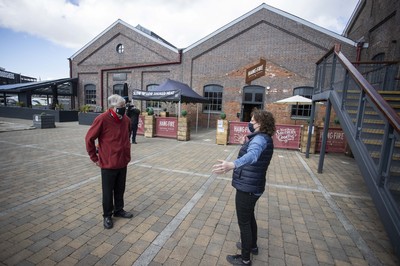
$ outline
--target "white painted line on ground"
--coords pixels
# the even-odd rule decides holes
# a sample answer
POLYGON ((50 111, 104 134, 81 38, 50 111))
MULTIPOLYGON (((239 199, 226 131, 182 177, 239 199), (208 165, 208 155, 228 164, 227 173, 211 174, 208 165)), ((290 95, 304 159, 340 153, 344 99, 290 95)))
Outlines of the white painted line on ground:
POLYGON ((313 172, 297 151, 296 155, 314 182, 317 186, 319 191, 321 192, 325 199, 328 203, 330 207, 336 215, 338 219, 342 224, 350 236, 370 265, 383 265, 377 258, 355 227, 351 223, 323 185, 318 178, 313 172))

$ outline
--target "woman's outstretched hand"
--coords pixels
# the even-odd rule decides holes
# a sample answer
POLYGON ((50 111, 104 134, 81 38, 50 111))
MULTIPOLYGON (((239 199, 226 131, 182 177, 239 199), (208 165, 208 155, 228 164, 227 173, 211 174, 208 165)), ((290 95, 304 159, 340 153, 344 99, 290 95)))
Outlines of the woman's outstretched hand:
POLYGON ((233 169, 235 167, 233 162, 229 162, 224 160, 218 160, 219 163, 215 164, 212 168, 212 172, 216 174, 224 174, 229 171, 233 169))

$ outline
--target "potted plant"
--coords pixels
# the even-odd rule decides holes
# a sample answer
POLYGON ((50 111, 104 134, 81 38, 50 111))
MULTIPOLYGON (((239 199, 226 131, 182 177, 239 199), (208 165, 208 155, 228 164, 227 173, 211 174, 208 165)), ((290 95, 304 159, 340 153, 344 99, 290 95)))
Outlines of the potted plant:
POLYGON ((221 112, 220 117, 223 121, 226 117, 226 114, 223 112, 221 112))
POLYGON ((64 110, 64 105, 61 103, 59 103, 55 105, 55 110, 64 110))
POLYGON ((333 122, 334 122, 335 125, 340 125, 340 120, 336 117, 335 117, 333 122))
POLYGON ((147 114, 151 116, 152 114, 153 116, 154 112, 153 108, 149 107, 147 109, 146 107, 147 114))
POLYGON ((186 110, 182 110, 181 113, 182 117, 186 117, 187 115, 187 111, 186 110))
POLYGON ((102 113, 100 112, 92 112, 92 106, 87 104, 85 105, 84 105, 79 108, 80 112, 78 114, 78 121, 80 125, 91 125, 96 117, 102 113))

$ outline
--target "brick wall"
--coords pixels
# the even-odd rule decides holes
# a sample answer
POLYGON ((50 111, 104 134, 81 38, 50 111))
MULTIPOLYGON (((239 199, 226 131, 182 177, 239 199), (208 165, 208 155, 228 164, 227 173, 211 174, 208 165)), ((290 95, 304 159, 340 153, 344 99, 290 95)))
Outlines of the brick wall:
MULTIPOLYGON (((101 89, 101 74, 103 69, 114 69, 103 71, 103 101, 111 93, 114 84, 127 82, 130 86, 130 92, 134 89, 144 89, 150 84, 161 84, 167 77, 186 83, 200 95, 204 95, 203 90, 205 85, 216 84, 223 87, 222 111, 226 113, 228 120, 238 121, 237 114, 241 112, 243 99, 243 90, 249 85, 245 83, 246 69, 258 63, 261 57, 266 60, 266 75, 253 81, 251 85, 262 86, 265 90, 263 108, 272 111, 276 116, 277 122, 286 124, 295 123, 290 118, 290 110, 288 106, 274 105, 275 101, 291 96, 295 87, 314 85, 315 63, 336 43, 341 43, 340 39, 277 14, 266 9, 260 10, 225 28, 212 36, 183 51, 182 64, 175 64, 179 59, 179 54, 177 49, 166 47, 123 24, 117 23, 73 58, 72 63, 72 69, 73 77, 79 76, 79 97, 83 97, 83 86, 97 79, 96 86, 99 98, 101 89), (112 81, 112 74, 117 72, 126 72, 128 78, 125 82, 112 81), (117 54, 116 47, 121 42, 125 48, 123 54, 117 54), (140 65, 150 65, 154 66, 136 67, 140 65), (169 62, 174 63, 170 65, 161 65, 169 62)), ((202 111, 202 104, 182 105, 182 109, 187 109, 190 120, 195 121, 198 107, 199 111, 199 126, 204 127, 209 125, 214 128, 220 113, 209 114, 202 111)), ((346 43, 342 43, 343 50, 347 51, 351 54, 355 53, 355 48, 346 43)))

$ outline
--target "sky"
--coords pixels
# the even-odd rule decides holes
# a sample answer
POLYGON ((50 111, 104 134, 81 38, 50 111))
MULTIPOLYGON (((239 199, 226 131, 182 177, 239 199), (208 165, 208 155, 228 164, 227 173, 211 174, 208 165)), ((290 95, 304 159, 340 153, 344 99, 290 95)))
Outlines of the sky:
POLYGON ((173 45, 179 48, 186 48, 229 23, 256 8, 264 3, 301 18, 338 34, 342 34, 359 0, 217 0, 78 0, 0 0, 0 66, 7 71, 13 72, 43 80, 49 80, 69 77, 69 63, 68 59, 111 25, 119 19, 133 26, 140 25, 152 31, 173 45))

